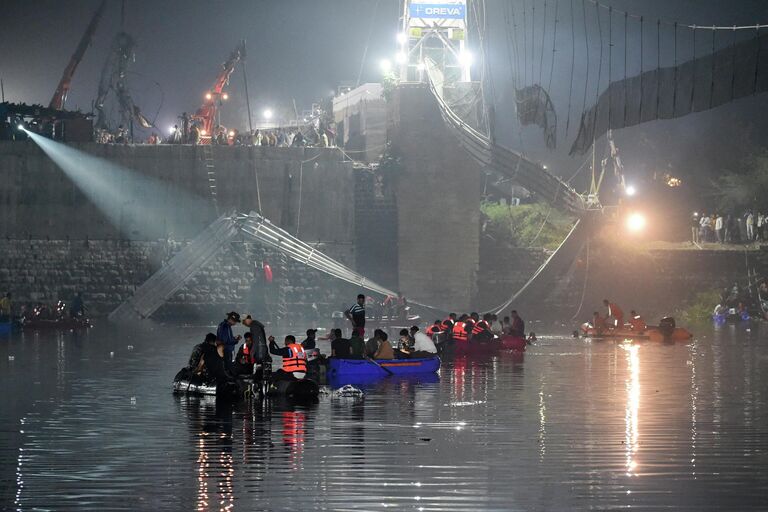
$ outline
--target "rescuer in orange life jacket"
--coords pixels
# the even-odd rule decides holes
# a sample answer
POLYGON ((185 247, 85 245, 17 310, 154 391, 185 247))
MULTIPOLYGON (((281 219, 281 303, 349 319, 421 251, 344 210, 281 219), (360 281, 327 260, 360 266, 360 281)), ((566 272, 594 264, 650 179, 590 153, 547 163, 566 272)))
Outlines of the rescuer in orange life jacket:
POLYGON ((638 314, 637 314, 635 310, 630 310, 630 317, 629 321, 630 325, 632 331, 641 332, 646 331, 647 325, 643 318, 638 314))
POLYGON ((483 319, 476 322, 473 327, 472 332, 472 338, 481 341, 485 341, 489 340, 493 338, 493 334, 491 330, 490 321, 491 323, 493 314, 487 313, 483 315, 483 319))
POLYGON ((435 320, 434 324, 431 325, 426 328, 425 333, 430 337, 434 336, 433 335, 443 331, 444 330, 443 323, 439 320, 435 320))
POLYGON ((469 338, 469 332, 467 329, 467 320, 469 320, 468 315, 464 314, 454 323, 451 333, 453 339, 458 342, 467 342, 469 338))
POLYGON ((615 303, 611 303, 608 299, 604 299, 603 304, 608 308, 607 317, 612 318, 614 323, 616 327, 622 327, 624 317, 623 312, 619 306, 615 303))
POLYGON ((297 343, 294 335, 287 335, 284 341, 285 346, 281 348, 277 344, 273 336, 269 336, 270 350, 270 354, 282 356, 282 368, 273 374, 273 380, 287 380, 302 379, 306 375, 307 367, 306 355, 302 346, 297 343))
POLYGON ((451 332, 454 325, 456 321, 457 317, 456 313, 450 313, 448 317, 445 318, 442 322, 442 330, 445 332, 451 332))
POLYGON ((252 375, 256 361, 255 348, 253 341, 253 334, 247 331, 244 335, 244 343, 239 348, 235 358, 236 364, 235 370, 237 375, 252 375))

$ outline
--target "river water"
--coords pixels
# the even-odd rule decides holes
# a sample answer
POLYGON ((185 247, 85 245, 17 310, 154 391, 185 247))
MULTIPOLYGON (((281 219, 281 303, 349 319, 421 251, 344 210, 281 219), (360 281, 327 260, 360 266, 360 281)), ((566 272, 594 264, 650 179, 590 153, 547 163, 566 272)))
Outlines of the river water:
POLYGON ((317 405, 299 407, 281 403, 222 404, 210 399, 177 398, 170 393, 170 381, 206 329, 153 326, 127 332, 99 326, 84 334, 22 334, 0 340, 0 509, 26 510, 515 510, 535 511, 632 509, 637 510, 768 510, 768 328, 756 325, 749 332, 742 327, 702 328, 695 342, 673 344, 575 341, 566 337, 543 337, 521 358, 508 353, 482 359, 445 361, 439 378, 412 380, 385 379, 366 387, 364 399, 322 397, 317 405))

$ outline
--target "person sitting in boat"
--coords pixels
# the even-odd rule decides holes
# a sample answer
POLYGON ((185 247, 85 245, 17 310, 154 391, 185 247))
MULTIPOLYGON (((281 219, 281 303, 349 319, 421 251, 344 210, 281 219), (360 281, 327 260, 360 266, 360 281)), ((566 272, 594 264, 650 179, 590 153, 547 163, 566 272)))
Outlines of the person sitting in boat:
POLYGON ((417 326, 411 326, 410 331, 411 337, 414 339, 413 350, 410 354, 410 358, 426 358, 434 356, 437 352, 437 349, 431 337, 421 332, 417 326))
POLYGON ((469 339, 469 332, 467 329, 467 320, 469 319, 468 315, 464 314, 454 323, 451 333, 451 338, 457 342, 467 342, 469 339))
POLYGON ((256 364, 255 349, 253 335, 250 331, 244 334, 244 343, 239 348, 235 358, 235 373, 238 375, 252 375, 254 372, 254 365, 256 364))
POLYGON ((341 329, 333 329, 333 339, 331 343, 331 356, 342 359, 347 359, 351 358, 351 345, 350 340, 343 337, 341 329))
POLYGON ((274 355, 282 357, 282 368, 273 373, 273 380, 291 380, 304 378, 307 371, 307 365, 306 358, 303 347, 297 343, 294 335, 287 335, 284 340, 284 347, 279 347, 272 336, 268 337, 270 353, 274 355))
POLYGON ((443 332, 451 333, 454 325, 457 319, 456 313, 450 313, 448 317, 442 321, 442 328, 443 332))
POLYGON ((408 358, 411 351, 412 341, 409 330, 407 329, 401 329, 399 333, 399 337, 397 345, 394 349, 395 357, 397 359, 401 359, 408 358))
POLYGON ((300 343, 305 350, 314 349, 316 348, 316 337, 317 329, 308 329, 306 332, 306 338, 300 343))
POLYGON ((377 351, 383 335, 386 333, 380 329, 375 329, 373 336, 369 338, 366 342, 365 357, 373 357, 377 351))
POLYGON ((215 339, 215 350, 208 349, 203 353, 202 374, 204 381, 209 382, 215 382, 217 386, 221 389, 222 386, 236 385, 235 380, 229 370, 229 366, 226 361, 226 345, 223 340, 215 339))
POLYGON ((597 334, 602 334, 607 328, 607 326, 605 318, 601 316, 597 311, 593 313, 592 326, 595 330, 597 334))
POLYGON ((187 369, 190 374, 201 374, 202 370, 203 357, 206 352, 215 350, 216 338, 216 334, 208 332, 205 337, 204 341, 196 345, 193 350, 188 361, 187 369))
POLYGON ((490 330, 495 336, 499 336, 503 334, 502 330, 503 324, 499 320, 497 314, 491 314, 490 325, 490 330))
POLYGON ((630 310, 630 317, 629 322, 631 330, 637 332, 644 332, 648 326, 644 320, 635 310, 630 310))
POLYGON ((77 292, 74 297, 69 309, 69 314, 70 318, 76 318, 84 316, 86 312, 86 308, 80 292, 77 292))
POLYGON ((442 332, 443 332, 444 328, 440 320, 435 320, 435 322, 431 325, 426 328, 425 332, 427 336, 431 337, 442 332))
POLYGON ((474 326, 472 332, 472 339, 478 341, 487 341, 493 339, 494 335, 491 328, 492 315, 489 313, 484 314, 482 319, 477 321, 474 326))
POLYGON ((611 319, 609 325, 613 327, 622 327, 624 324, 624 315, 622 310, 616 303, 611 303, 608 299, 604 299, 603 302, 604 306, 607 307, 607 313, 606 317, 611 319))
POLYGON ((377 350, 373 357, 375 359, 381 359, 388 360, 395 359, 395 355, 394 350, 391 344, 388 340, 388 336, 385 332, 381 331, 380 334, 381 339, 377 350))
POLYGON ((364 359, 366 352, 366 345, 363 339, 363 330, 355 328, 357 329, 353 329, 352 335, 349 340, 350 350, 350 359, 364 359))
POLYGON ((525 322, 521 317, 516 310, 512 310, 510 313, 511 322, 510 327, 510 335, 523 338, 525 337, 525 322))
POLYGON ((501 323, 502 327, 501 329, 502 335, 512 335, 512 331, 511 320, 509 316, 504 316, 501 323))
POLYGON ((465 320, 465 328, 468 335, 468 337, 471 341, 473 331, 475 326, 480 320, 478 312, 472 312, 469 317, 469 318, 465 320))

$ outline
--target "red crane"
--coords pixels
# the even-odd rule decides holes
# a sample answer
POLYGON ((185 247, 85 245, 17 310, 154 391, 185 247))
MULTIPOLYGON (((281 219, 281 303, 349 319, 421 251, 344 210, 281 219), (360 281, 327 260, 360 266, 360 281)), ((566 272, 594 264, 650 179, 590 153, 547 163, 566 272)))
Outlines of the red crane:
POLYGON ((84 54, 91 42, 97 26, 104 11, 106 6, 106 0, 102 0, 102 2, 92 18, 76 49, 64 71, 56 90, 49 104, 49 108, 59 110, 63 109, 69 91, 71 86, 71 82, 76 69, 82 59, 84 54))
POLYGON ((226 62, 223 63, 222 68, 213 85, 209 91, 205 94, 205 99, 203 104, 191 118, 195 121, 199 122, 200 138, 200 144, 210 144, 215 124, 217 111, 222 100, 226 100, 228 96, 224 90, 224 86, 228 85, 230 76, 239 62, 245 58, 245 41, 241 41, 239 45, 232 52, 226 62))

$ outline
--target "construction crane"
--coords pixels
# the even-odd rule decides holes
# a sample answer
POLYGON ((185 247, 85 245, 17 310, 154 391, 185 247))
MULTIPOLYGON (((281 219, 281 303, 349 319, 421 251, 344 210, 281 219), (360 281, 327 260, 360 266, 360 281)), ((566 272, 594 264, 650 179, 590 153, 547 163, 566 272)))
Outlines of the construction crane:
POLYGON ((49 104, 49 108, 59 110, 63 110, 71 86, 71 82, 76 69, 82 59, 84 54, 92 40, 98 24, 102 16, 106 6, 106 0, 102 0, 102 2, 97 10, 94 14, 74 53, 64 71, 54 94, 49 104))
POLYGON ((199 123, 200 137, 200 145, 206 145, 211 144, 218 108, 222 101, 228 100, 228 94, 224 92, 224 88, 229 82, 230 77, 238 63, 245 58, 245 41, 241 41, 223 64, 221 69, 212 87, 204 96, 204 103, 190 119, 199 123))
POLYGON ((121 31, 114 38, 110 53, 103 67, 94 108, 96 112, 96 120, 95 127, 97 131, 109 131, 105 106, 106 99, 110 91, 114 91, 119 106, 120 116, 119 123, 126 129, 135 120, 142 127, 149 128, 154 125, 145 117, 134 103, 127 84, 127 76, 129 63, 134 59, 134 52, 135 42, 132 36, 121 31))

